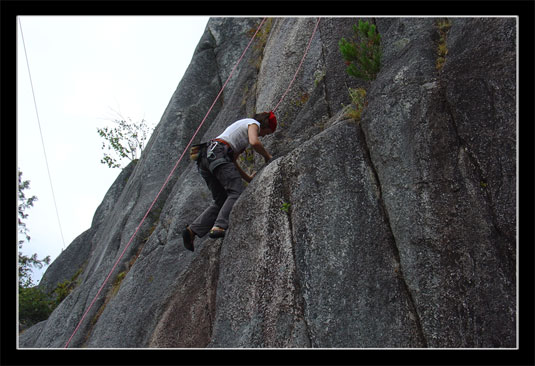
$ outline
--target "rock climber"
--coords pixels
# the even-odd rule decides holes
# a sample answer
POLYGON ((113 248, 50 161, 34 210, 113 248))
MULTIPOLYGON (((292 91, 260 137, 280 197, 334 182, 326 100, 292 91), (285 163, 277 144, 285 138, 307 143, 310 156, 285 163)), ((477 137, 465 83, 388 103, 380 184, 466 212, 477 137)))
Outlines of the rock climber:
POLYGON ((257 153, 264 157, 266 164, 272 157, 264 147, 259 138, 275 132, 277 125, 277 119, 272 111, 255 114, 253 118, 247 118, 239 120, 227 127, 224 132, 208 143, 197 145, 196 155, 193 159, 197 161, 199 172, 205 181, 212 194, 213 200, 211 205, 189 225, 185 227, 182 233, 184 245, 189 251, 194 251, 194 236, 202 237, 209 233, 210 238, 219 238, 224 236, 229 224, 229 215, 234 204, 244 189, 241 178, 250 183, 256 173, 249 176, 240 166, 237 161, 238 157, 250 144, 257 153))

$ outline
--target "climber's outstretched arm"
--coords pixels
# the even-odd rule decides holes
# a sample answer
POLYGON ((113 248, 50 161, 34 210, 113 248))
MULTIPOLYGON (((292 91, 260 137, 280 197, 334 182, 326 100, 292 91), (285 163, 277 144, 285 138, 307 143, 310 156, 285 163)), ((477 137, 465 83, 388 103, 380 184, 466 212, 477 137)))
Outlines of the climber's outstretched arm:
POLYGON ((264 157, 266 163, 267 162, 268 162, 272 157, 265 149, 263 145, 259 139, 259 127, 256 125, 249 125, 248 128, 249 143, 252 146, 254 150, 264 157))

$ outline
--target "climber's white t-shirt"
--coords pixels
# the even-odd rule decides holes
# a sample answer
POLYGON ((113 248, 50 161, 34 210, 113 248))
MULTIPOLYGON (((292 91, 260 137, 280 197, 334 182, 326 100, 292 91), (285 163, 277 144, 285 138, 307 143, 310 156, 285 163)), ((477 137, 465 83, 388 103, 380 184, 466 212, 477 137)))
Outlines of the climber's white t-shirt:
POLYGON ((249 145, 248 128, 249 125, 254 124, 258 126, 258 131, 260 131, 260 123, 254 119, 250 118, 245 118, 235 122, 225 129, 225 131, 216 138, 222 139, 229 143, 235 153, 240 153, 249 145))

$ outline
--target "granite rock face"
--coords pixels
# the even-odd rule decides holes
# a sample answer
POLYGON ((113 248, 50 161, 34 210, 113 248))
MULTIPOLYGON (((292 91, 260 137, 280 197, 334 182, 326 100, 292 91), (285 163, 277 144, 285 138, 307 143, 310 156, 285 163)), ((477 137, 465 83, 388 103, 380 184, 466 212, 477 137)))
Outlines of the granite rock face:
POLYGON ((432 19, 413 22, 400 19, 389 26, 378 21, 378 25, 387 35, 390 31, 406 40, 403 48, 385 47, 383 71, 370 87, 368 110, 361 123, 381 185, 384 202, 400 254, 402 268, 420 314, 428 345, 434 347, 494 347, 514 344, 515 310, 515 197, 515 100, 514 23, 511 19, 475 20, 453 19, 447 38, 448 53, 443 69, 437 72, 433 50, 436 37, 432 19), (504 197, 500 203, 494 196, 504 197), (495 37, 504 38, 496 44, 495 37))
POLYGON ((416 347, 424 345, 416 311, 401 272, 397 250, 381 204, 376 178, 370 166, 362 134, 355 122, 341 121, 305 143, 291 154, 270 164, 240 198, 233 213, 231 223, 247 220, 243 230, 232 229, 221 251, 216 317, 212 346, 252 347, 345 347, 358 345, 362 347, 416 347))
MULTIPOLYGON (((337 46, 340 37, 350 37, 357 18, 322 18, 300 72, 276 112, 280 123, 276 133, 261 139, 275 158, 265 166, 261 157, 240 162, 245 168, 259 171, 234 206, 227 236, 223 239, 196 238, 193 254, 182 247, 181 230, 207 206, 211 197, 193 163, 185 160, 168 176, 260 22, 257 18, 211 18, 187 70, 139 161, 123 170, 95 214, 92 227, 77 238, 48 269, 39 286, 48 291, 79 272, 77 286, 46 320, 21 333, 18 344, 24 348, 64 347, 81 319, 85 318, 68 346, 75 348, 257 348, 346 348, 471 348, 516 347, 516 20, 512 18, 453 18, 442 40, 436 18, 390 18, 364 19, 375 23, 382 37, 382 67, 375 80, 366 83, 348 76, 337 46), (360 121, 347 118, 348 88, 365 87, 368 103, 360 121), (448 51, 443 66, 436 67, 437 48, 441 41, 448 51), (142 226, 137 227, 167 178, 168 182, 142 226), (106 285, 100 288, 118 258, 122 257, 106 285)), ((211 139, 236 119, 274 108, 289 85, 317 22, 312 18, 274 18, 265 23, 265 30, 248 52, 194 142, 211 139)))

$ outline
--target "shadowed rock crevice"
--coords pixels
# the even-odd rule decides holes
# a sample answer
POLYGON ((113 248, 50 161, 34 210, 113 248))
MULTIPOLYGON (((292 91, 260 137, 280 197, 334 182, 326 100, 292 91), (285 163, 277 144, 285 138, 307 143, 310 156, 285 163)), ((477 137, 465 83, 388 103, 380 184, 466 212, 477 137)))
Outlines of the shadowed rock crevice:
MULTIPOLYGON (((289 231, 294 265, 296 267, 298 258, 296 254, 296 248, 297 246, 295 238, 295 233, 292 220, 291 191, 291 186, 288 181, 281 177, 290 177, 289 172, 285 170, 285 166, 281 165, 281 175, 280 173, 283 194, 282 205, 280 209, 286 213, 288 218, 289 231)), ((304 332, 309 340, 301 347, 318 347, 310 333, 310 331, 305 314, 307 313, 307 307, 305 299, 303 295, 303 286, 299 271, 296 271, 294 278, 294 286, 296 293, 297 306, 300 314, 299 316, 305 329, 304 332)))
POLYGON ((398 276, 401 285, 405 291, 409 304, 411 314, 411 318, 415 319, 417 334, 423 348, 428 347, 422 327, 415 301, 403 273, 399 251, 392 229, 387 209, 383 201, 383 196, 379 179, 379 177, 371 159, 369 149, 367 146, 365 135, 359 123, 358 133, 361 141, 363 141, 363 147, 365 159, 371 170, 372 171, 378 195, 379 206, 383 215, 385 221, 385 225, 389 230, 389 235, 390 233, 394 258, 396 262, 396 266, 395 271, 398 276))

